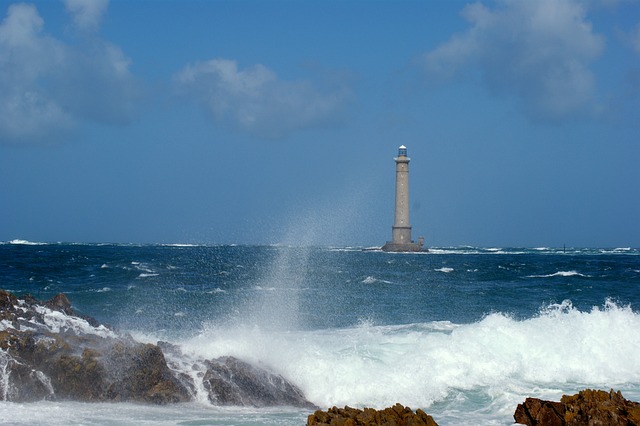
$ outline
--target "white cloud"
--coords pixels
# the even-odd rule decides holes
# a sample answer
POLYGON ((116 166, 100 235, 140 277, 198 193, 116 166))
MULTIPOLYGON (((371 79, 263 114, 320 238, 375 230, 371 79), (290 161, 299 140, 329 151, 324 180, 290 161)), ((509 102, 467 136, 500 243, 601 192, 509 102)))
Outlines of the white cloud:
POLYGON ((81 29, 87 31, 97 31, 100 25, 102 18, 106 11, 108 6, 109 0, 64 0, 65 8, 72 14, 75 24, 81 29))
POLYGON ((100 123, 122 123, 129 120, 137 93, 134 81, 128 70, 129 61, 117 46, 92 38, 90 43, 79 46, 70 46, 44 33, 44 23, 35 6, 27 4, 13 4, 7 10, 7 14, 0 24, 0 142, 9 143, 36 142, 53 142, 67 137, 84 118, 100 123))
POLYGON ((350 96, 350 92, 343 85, 321 92, 309 81, 281 81, 274 72, 262 65, 258 64, 240 71, 235 61, 224 59, 214 59, 189 65, 176 74, 175 80, 181 92, 193 97, 204 106, 217 122, 229 125, 237 129, 268 138, 279 138, 299 129, 324 125, 339 119, 350 96))
POLYGON ((588 65, 600 55, 604 48, 604 39, 593 32, 590 24, 587 20, 583 2, 572 0, 538 0, 534 1, 500 0, 492 10, 480 3, 468 5, 463 11, 463 17, 472 25, 466 33, 454 35, 450 40, 425 55, 426 70, 433 76, 452 78, 470 70, 478 70, 484 82, 491 91, 500 95, 515 96, 522 104, 530 118, 546 120, 558 120, 577 114, 591 114, 597 110, 595 77, 588 65))

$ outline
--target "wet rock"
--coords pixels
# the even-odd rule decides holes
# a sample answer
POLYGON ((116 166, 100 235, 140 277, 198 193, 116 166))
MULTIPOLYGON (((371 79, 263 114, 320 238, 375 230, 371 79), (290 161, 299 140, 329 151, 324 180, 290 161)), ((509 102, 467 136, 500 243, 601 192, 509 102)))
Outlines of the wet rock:
POLYGON ((601 425, 614 426, 618 425, 631 426, 640 426, 640 403, 629 401, 622 396, 621 392, 586 389, 575 395, 570 396, 564 395, 559 402, 546 401, 535 398, 527 398, 523 404, 519 404, 514 415, 515 422, 531 426, 594 426, 601 425))
POLYGON ((405 407, 400 404, 397 404, 392 407, 386 408, 382 410, 376 410, 371 408, 357 409, 346 406, 342 408, 333 407, 326 411, 319 410, 308 417, 307 426, 438 426, 433 418, 420 409, 413 412, 409 407, 405 407))
POLYGON ((211 402, 220 405, 247 405, 259 407, 281 405, 315 408, 304 397, 301 391, 282 377, 232 357, 225 357, 214 360, 191 359, 183 354, 178 346, 161 341, 156 345, 137 342, 131 336, 119 334, 89 317, 78 315, 65 295, 58 295, 49 301, 42 303, 30 297, 20 298, 0 289, 0 400, 20 402, 47 399, 68 399, 80 401, 128 401, 163 404, 193 400, 201 386, 196 386, 196 380, 201 380, 211 402))
POLYGON ((279 375, 273 374, 253 366, 234 357, 223 357, 215 360, 206 361, 207 369, 203 379, 204 386, 209 391, 209 400, 216 405, 254 406, 258 407, 271 406, 287 406, 314 407, 304 397, 301 391, 279 375))
POLYGON ((74 311, 69 300, 66 295, 60 293, 52 298, 50 301, 45 302, 45 306, 50 309, 62 312, 68 315, 75 315, 74 311))
POLYGON ((147 344, 130 345, 119 343, 111 347, 105 358, 105 362, 111 383, 107 391, 107 395, 110 400, 134 400, 162 404, 187 401, 191 399, 188 391, 173 375, 166 363, 163 353, 157 345, 147 344))
POLYGON ((10 374, 11 383, 15 383, 19 385, 10 385, 9 381, 4 380, 0 381, 0 400, 20 401, 31 402, 46 399, 53 394, 53 390, 50 381, 42 372, 32 369, 29 365, 19 362, 4 352, 0 352, 0 370, 10 374))
POLYGON ((160 348, 155 345, 138 343, 129 337, 118 335, 93 319, 76 315, 67 297, 61 294, 42 304, 31 298, 19 299, 14 295, 0 290, 0 365, 0 399, 14 401, 31 401, 45 399, 71 399, 81 401, 133 401, 163 404, 191 400, 191 393, 171 372, 160 348))

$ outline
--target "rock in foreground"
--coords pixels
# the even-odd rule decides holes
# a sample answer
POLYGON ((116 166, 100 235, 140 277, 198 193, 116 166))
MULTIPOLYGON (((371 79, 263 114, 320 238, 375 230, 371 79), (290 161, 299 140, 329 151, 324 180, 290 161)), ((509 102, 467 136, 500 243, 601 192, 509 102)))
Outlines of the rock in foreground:
POLYGON ((370 408, 364 408, 364 410, 353 408, 347 406, 343 409, 334 407, 326 411, 319 410, 308 417, 307 426, 417 426, 438 426, 431 416, 419 409, 414 413, 409 407, 405 407, 400 404, 394 406, 381 410, 377 410, 370 408))
POLYGON ((620 392, 586 389, 573 396, 563 396, 560 402, 547 401, 534 398, 527 398, 524 403, 518 405, 514 415, 516 423, 532 426, 593 426, 597 425, 616 426, 640 426, 640 404, 625 399, 620 392))
POLYGON ((186 356, 175 346, 165 342, 156 344, 142 343, 100 324, 94 319, 75 312, 66 296, 60 294, 44 304, 28 296, 21 298, 0 289, 0 400, 19 402, 62 399, 91 402, 102 401, 125 401, 162 404, 202 399, 198 392, 205 392, 208 400, 217 405, 248 405, 260 407, 278 405, 313 407, 304 397, 301 391, 281 376, 232 357, 224 357, 217 359, 201 359, 186 356))

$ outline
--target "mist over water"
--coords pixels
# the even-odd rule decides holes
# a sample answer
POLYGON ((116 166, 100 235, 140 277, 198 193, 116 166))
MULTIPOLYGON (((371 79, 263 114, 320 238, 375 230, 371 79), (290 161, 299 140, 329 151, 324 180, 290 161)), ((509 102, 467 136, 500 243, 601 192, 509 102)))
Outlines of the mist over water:
POLYGON ((239 321, 241 325, 251 325, 265 331, 282 331, 295 330, 299 328, 301 319, 299 314, 300 304, 300 292, 304 290, 303 286, 307 284, 306 276, 308 258, 311 251, 307 248, 277 248, 273 263, 256 286, 257 296, 248 301, 248 305, 241 308, 239 321))

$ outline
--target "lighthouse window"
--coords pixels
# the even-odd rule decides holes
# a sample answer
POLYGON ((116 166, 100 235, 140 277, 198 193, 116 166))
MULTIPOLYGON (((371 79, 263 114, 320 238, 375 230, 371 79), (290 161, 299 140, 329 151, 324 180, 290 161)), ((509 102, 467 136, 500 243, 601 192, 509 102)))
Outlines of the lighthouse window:
POLYGON ((407 149, 405 148, 400 148, 398 152, 398 155, 401 156, 406 156, 407 154, 407 149))

